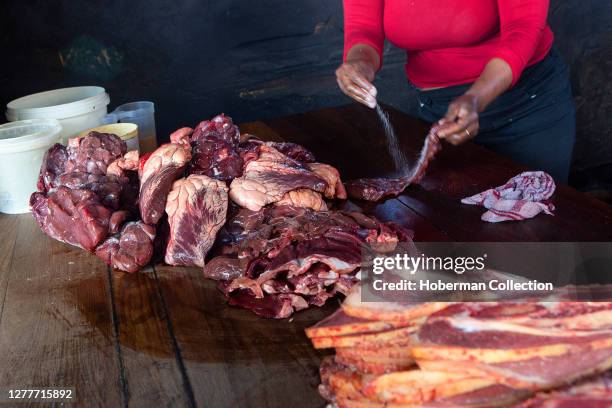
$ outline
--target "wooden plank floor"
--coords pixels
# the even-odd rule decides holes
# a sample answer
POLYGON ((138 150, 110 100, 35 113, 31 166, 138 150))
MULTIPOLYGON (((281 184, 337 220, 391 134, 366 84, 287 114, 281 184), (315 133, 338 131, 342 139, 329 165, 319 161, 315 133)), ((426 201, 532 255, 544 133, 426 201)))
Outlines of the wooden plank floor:
MULTIPOLYGON (((213 281, 204 279, 199 269, 156 265, 134 275, 112 271, 91 254, 55 241, 42 234, 30 215, 12 216, 0 215, 0 385, 22 387, 76 387, 75 407, 322 407, 325 402, 317 395, 319 361, 326 352, 312 349, 302 330, 335 310, 337 301, 296 314, 292 319, 279 321, 260 319, 248 311, 228 306, 213 281)), ((363 210, 385 221, 394 221, 414 230, 417 241, 514 241, 561 240, 609 241, 612 236, 612 208, 562 185, 555 197, 556 217, 541 216, 528 222, 509 224, 486 224, 479 220, 482 209, 458 205, 458 198, 500 184, 523 168, 472 144, 456 148, 446 146, 420 186, 411 186, 401 197, 376 204, 338 203, 339 208, 363 210)), ((353 106, 323 110, 269 121, 244 124, 241 129, 267 139, 296 141, 312 149, 321 161, 336 165, 346 178, 389 174, 393 170, 373 112, 365 108, 353 106)), ((417 152, 428 127, 422 123, 392 110, 391 115, 405 150, 417 152)))

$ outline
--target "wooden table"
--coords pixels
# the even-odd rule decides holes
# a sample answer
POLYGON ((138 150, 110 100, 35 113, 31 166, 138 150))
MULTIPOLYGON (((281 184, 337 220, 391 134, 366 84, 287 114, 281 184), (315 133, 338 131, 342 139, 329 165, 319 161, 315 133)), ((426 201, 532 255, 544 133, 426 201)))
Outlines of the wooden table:
MULTIPOLYGON (((76 387, 77 406, 113 406, 284 407, 320 407, 324 403, 317 393, 319 360, 324 353, 313 349, 302 331, 337 308, 337 301, 296 314, 291 320, 274 321, 258 318, 248 311, 227 306, 214 282, 204 279, 199 269, 157 265, 135 275, 112 271, 94 256, 44 236, 29 215, 16 216, 0 215, 0 386, 31 387, 76 387)), ((393 220, 415 230, 417 241, 611 241, 612 207, 565 186, 559 186, 554 200, 557 210, 554 217, 544 215, 523 223, 488 224, 479 220, 482 209, 458 204, 459 198, 502 183, 521 170, 519 166, 471 143, 460 148, 445 146, 420 186, 412 186, 401 197, 362 208, 383 220, 393 220)), ((241 129, 268 139, 296 141, 312 149, 320 161, 337 165, 345 178, 382 175, 391 170, 385 142, 373 111, 357 106, 327 109, 274 120, 244 124, 241 129)), ((407 151, 417 152, 428 126, 394 110, 390 116, 407 151)))

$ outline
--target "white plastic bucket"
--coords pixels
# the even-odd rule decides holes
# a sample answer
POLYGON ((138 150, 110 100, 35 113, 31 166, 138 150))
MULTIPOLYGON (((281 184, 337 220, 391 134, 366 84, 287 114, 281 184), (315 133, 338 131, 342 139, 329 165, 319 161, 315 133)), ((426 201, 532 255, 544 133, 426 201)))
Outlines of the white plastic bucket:
POLYGON ((38 176, 44 155, 50 146, 60 141, 61 125, 56 119, 34 119, 8 123, 0 126, 0 212, 12 214, 25 213, 29 211, 29 198, 32 192, 36 191, 36 187, 38 176))
POLYGON ((29 95, 12 101, 7 105, 6 116, 8 121, 13 121, 44 118, 45 119, 57 119, 62 127, 61 136, 61 143, 66 144, 68 139, 81 131, 101 125, 107 113, 107 107, 110 102, 109 96, 102 87, 92 86, 82 86, 53 90, 29 95))

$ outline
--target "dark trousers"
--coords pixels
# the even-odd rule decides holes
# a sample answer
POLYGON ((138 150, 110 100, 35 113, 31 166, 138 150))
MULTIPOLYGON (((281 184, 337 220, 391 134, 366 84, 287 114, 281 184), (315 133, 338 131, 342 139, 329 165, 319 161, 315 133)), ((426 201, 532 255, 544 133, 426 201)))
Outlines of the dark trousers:
MULTIPOLYGON (((526 69, 517 84, 494 101, 480 116, 480 130, 475 139, 476 142, 535 170, 543 170, 551 174, 556 181, 563 183, 567 182, 575 139, 575 110, 569 78, 568 68, 554 47, 549 55, 542 61, 526 69)), ((471 86, 469 84, 428 91, 418 91, 420 117, 429 122, 435 122, 444 116, 451 101, 464 93, 471 86)))

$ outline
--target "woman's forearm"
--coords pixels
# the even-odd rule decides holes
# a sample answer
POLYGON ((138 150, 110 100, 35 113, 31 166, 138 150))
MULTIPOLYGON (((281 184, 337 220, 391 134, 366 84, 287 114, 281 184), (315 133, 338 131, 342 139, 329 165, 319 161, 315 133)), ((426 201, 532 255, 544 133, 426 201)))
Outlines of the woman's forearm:
POLYGON ((346 58, 346 62, 354 62, 359 61, 364 62, 370 65, 375 73, 380 67, 380 58, 377 51, 371 46, 366 44, 355 44, 347 53, 346 58))
POLYGON ((505 61, 499 58, 495 58, 488 62, 479 78, 474 83, 466 93, 466 95, 474 96, 478 104, 478 111, 482 112, 498 97, 503 93, 510 88, 513 80, 512 70, 509 64, 505 61))

